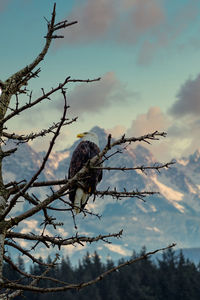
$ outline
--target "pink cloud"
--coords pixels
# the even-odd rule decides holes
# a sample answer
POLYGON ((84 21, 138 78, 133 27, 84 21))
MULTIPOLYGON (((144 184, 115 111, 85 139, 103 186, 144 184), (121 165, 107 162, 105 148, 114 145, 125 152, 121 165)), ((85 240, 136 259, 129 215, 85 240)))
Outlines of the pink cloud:
MULTIPOLYGON (((163 113, 159 107, 151 107, 146 113, 138 115, 134 121, 133 119, 131 126, 127 131, 127 136, 141 136, 156 131, 156 130, 161 132, 163 131, 167 132, 169 127, 171 124, 171 120, 163 113)), ((169 160, 173 158, 172 153, 172 149, 171 138, 169 139, 168 135, 166 139, 162 139, 159 141, 152 142, 150 146, 144 143, 143 146, 148 148, 153 153, 157 160, 169 160)), ((132 147, 134 147, 138 144, 133 144, 132 147)))
POLYGON ((163 9, 161 3, 155 0, 139 0, 135 2, 135 6, 133 11, 131 15, 131 19, 133 26, 134 27, 135 27, 138 32, 143 32, 149 30, 149 29, 159 25, 165 18, 163 9))
POLYGON ((100 38, 105 35, 109 31, 113 21, 115 19, 117 11, 117 6, 114 0, 88 0, 81 4, 77 3, 75 6, 68 19, 73 20, 78 20, 78 24, 71 27, 65 34, 65 39, 58 42, 59 44, 65 42, 69 42, 73 43, 76 42, 81 42, 85 43, 89 40, 94 40, 100 38))
POLYGON ((131 126, 128 130, 128 135, 134 136, 134 135, 138 136, 146 134, 157 130, 160 131, 166 130, 167 129, 169 125, 169 121, 165 114, 161 111, 159 107, 151 107, 148 111, 147 113, 138 115, 136 119, 132 121, 132 125, 131 126))
MULTIPOLYGON (((138 99, 138 93, 136 92, 129 91, 126 85, 119 80, 116 76, 114 72, 107 72, 102 76, 100 81, 98 81, 86 84, 87 83, 80 83, 76 85, 67 93, 68 103, 70 105, 70 109, 69 114, 73 116, 83 117, 83 115, 87 114, 91 115, 91 113, 96 114, 106 109, 112 105, 121 105, 123 98, 123 103, 127 103, 128 99, 138 99)), ((56 101, 52 101, 48 108, 50 114, 54 115, 63 111, 63 101, 62 97, 56 101)), ((36 114, 41 120, 41 115, 46 113, 46 104, 45 102, 35 109, 36 114), (41 112, 38 116, 38 109, 41 112)), ((28 116, 27 121, 29 123, 36 118, 32 112, 33 117, 28 116)))
POLYGON ((135 0, 127 15, 128 16, 126 20, 121 26, 121 38, 131 42, 132 41, 136 39, 137 37, 152 31, 155 28, 161 24, 162 24, 165 19, 164 8, 163 10, 162 4, 155 0, 137 0, 136 2, 135 0))
POLYGON ((9 0, 1 0, 0 3, 0 10, 1 12, 4 8, 5 10, 6 5, 11 1, 9 0))
MULTIPOLYGON (((182 118, 177 118, 177 116, 169 116, 162 112, 159 107, 151 107, 146 113, 138 115, 135 120, 133 120, 131 125, 127 132, 127 136, 139 136, 156 131, 154 130, 167 132, 167 138, 162 138, 158 141, 152 142, 150 147, 146 144, 142 144, 147 148, 152 151, 157 160, 165 161, 186 156, 196 151, 200 146, 199 142, 200 122, 199 118, 197 118, 190 116, 185 116, 182 118)), ((132 147, 137 146, 133 144, 132 147)))
POLYGON ((72 11, 68 19, 73 20, 78 20, 78 24, 70 28, 65 34, 65 39, 57 42, 57 45, 67 42, 84 42, 91 41, 102 38, 111 39, 117 41, 133 42, 136 37, 146 32, 150 32, 152 28, 160 25, 164 18, 164 14, 162 6, 157 0, 141 0, 129 1, 129 3, 125 0, 121 1, 117 0, 88 0, 81 4, 78 2, 72 11))
POLYGON ((69 102, 71 109, 75 114, 80 115, 84 113, 98 113, 102 109, 108 107, 113 103, 121 103, 121 99, 126 102, 127 97, 130 96, 126 88, 117 78, 113 72, 107 72, 102 78, 99 82, 95 82, 89 85, 83 84, 77 85, 72 91, 69 95, 69 102))
POLYGON ((192 0, 187 3, 182 3, 176 11, 174 8, 174 13, 169 15, 165 5, 166 0, 91 0, 75 1, 75 5, 71 13, 68 17, 69 20, 77 20, 79 23, 69 28, 65 32, 65 38, 61 40, 56 41, 56 48, 63 44, 82 43, 86 43, 104 40, 110 41, 121 44, 134 44, 139 43, 139 55, 138 62, 142 64, 148 63, 156 56, 158 51, 165 48, 173 43, 177 45, 178 50, 180 39, 187 29, 192 23, 195 27, 195 21, 198 14, 199 6, 198 1, 192 0))
POLYGON ((122 125, 117 125, 111 128, 106 130, 107 134, 111 134, 113 136, 111 137, 117 138, 121 137, 126 131, 126 127, 122 125))

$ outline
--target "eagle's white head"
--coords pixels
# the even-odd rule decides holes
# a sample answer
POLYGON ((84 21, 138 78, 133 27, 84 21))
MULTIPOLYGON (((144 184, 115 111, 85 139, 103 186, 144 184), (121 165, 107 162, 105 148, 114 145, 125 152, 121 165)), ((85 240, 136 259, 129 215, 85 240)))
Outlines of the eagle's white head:
POLYGON ((97 134, 93 132, 83 132, 85 133, 81 133, 77 135, 78 138, 82 138, 83 141, 89 141, 94 143, 98 146, 99 146, 99 142, 97 134))

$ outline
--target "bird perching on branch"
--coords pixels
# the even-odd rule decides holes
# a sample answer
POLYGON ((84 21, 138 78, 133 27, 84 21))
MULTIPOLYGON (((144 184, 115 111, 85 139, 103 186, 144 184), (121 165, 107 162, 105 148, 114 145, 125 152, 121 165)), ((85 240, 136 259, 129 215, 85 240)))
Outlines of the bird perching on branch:
MULTIPOLYGON (((85 132, 77 135, 77 137, 82 139, 81 141, 73 152, 69 168, 68 177, 69 179, 75 176, 78 171, 86 164, 88 160, 99 154, 100 151, 99 146, 98 136, 93 132, 85 132)), ((69 193, 69 198, 73 205, 74 211, 75 209, 76 214, 81 212, 81 210, 85 207, 90 196, 95 192, 97 184, 101 181, 102 177, 102 170, 98 169, 89 169, 87 174, 85 178, 81 179, 81 182, 77 182, 72 188, 69 193)))

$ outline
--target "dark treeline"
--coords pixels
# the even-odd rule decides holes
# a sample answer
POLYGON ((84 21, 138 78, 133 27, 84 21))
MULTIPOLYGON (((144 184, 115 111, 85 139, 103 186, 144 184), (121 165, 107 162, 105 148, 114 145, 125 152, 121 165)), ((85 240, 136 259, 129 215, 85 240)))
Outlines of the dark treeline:
MULTIPOLYGON (((86 299, 105 300, 120 300, 124 299, 151 300, 173 300, 177 299, 186 300, 191 300, 200 299, 200 268, 187 259, 186 261, 181 251, 177 256, 172 249, 170 249, 161 255, 163 256, 155 262, 148 258, 125 267, 109 275, 99 282, 89 287, 76 291, 68 291, 49 294, 41 294, 30 292, 24 292, 25 299, 34 300, 50 300, 77 299, 82 300, 86 299)), ((107 263, 102 263, 100 258, 96 252, 92 255, 88 254, 82 260, 77 267, 72 267, 69 258, 62 258, 61 262, 52 270, 48 274, 49 277, 53 277, 68 283, 78 283, 87 281, 97 276, 106 270, 111 268, 115 265, 112 260, 108 260, 107 263)), ((19 280, 21 276, 14 271, 8 264, 4 264, 4 276, 12 280, 19 280)), ((39 275, 46 269, 41 265, 33 265, 30 270, 31 274, 39 275)), ((54 282, 40 280, 39 287, 51 287, 58 285, 54 282)), ((23 259, 18 258, 18 266, 21 270, 25 270, 23 259)), ((51 263, 50 256, 46 262, 51 263)), ((139 255, 145 252, 144 248, 139 255)), ((134 253, 133 257, 139 256, 134 253)), ((22 299, 22 296, 15 299, 22 299)), ((123 262, 122 258, 119 263, 123 262)))

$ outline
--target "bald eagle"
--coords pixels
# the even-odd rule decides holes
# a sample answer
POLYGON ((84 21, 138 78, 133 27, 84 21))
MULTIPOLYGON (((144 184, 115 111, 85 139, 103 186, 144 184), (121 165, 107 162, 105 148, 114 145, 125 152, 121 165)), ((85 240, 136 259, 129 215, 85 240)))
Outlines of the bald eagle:
MULTIPOLYGON (((98 136, 93 132, 85 132, 77 135, 77 137, 81 139, 81 141, 73 152, 69 168, 68 175, 69 179, 75 176, 78 171, 85 165, 88 160, 97 155, 100 151, 99 147, 98 136)), ((101 181, 102 177, 102 170, 98 169, 94 169, 89 171, 87 178, 82 180, 82 185, 75 184, 72 188, 69 193, 69 198, 73 205, 76 214, 80 213, 81 209, 85 207, 90 196, 95 192, 97 184, 101 181)))

